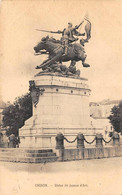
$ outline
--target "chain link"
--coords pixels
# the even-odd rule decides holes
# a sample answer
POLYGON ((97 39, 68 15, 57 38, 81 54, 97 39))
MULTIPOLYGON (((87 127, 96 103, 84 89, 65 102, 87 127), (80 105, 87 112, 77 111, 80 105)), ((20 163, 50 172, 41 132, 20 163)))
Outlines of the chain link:
POLYGON ((107 141, 103 138, 102 140, 106 143, 110 143, 113 138, 112 136, 111 139, 108 141, 107 141))
POLYGON ((88 142, 85 138, 84 136, 84 140, 87 144, 91 144, 96 140, 96 136, 93 140, 94 141, 88 142))
POLYGON ((68 143, 72 143, 76 141, 77 137, 72 141, 69 141, 65 136, 64 138, 68 143))

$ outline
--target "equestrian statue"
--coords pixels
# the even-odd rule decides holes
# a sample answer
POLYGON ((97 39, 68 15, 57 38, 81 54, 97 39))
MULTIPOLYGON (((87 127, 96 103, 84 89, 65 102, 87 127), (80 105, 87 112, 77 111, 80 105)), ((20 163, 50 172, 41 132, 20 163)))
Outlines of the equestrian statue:
POLYGON ((36 29, 36 30, 44 32, 54 33, 61 34, 61 38, 60 40, 56 40, 55 38, 47 36, 42 38, 40 42, 34 47, 35 53, 35 55, 40 55, 44 54, 48 55, 48 59, 36 67, 36 69, 42 69, 43 72, 56 72, 61 73, 65 75, 80 75, 80 71, 76 69, 76 62, 81 61, 82 61, 83 68, 84 67, 90 67, 90 65, 85 62, 87 56, 84 49, 85 43, 87 43, 91 37, 91 22, 87 19, 85 18, 80 24, 73 27, 72 23, 68 23, 68 27, 66 28, 62 31, 58 30, 59 31, 49 31, 36 29), (85 33, 82 33, 78 32, 79 27, 84 23, 85 20, 85 33), (62 62, 69 62, 67 61, 71 61, 70 65, 67 69, 67 66, 62 64, 62 62), (82 39, 77 38, 81 36, 86 36, 86 38, 80 38, 82 39), (79 43, 77 42, 79 40, 79 43))

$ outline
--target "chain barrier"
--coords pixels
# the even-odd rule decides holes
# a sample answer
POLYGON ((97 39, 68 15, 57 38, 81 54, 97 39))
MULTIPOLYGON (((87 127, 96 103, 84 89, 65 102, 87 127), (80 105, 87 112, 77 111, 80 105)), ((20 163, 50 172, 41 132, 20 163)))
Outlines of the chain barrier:
POLYGON ((112 136, 111 139, 108 141, 106 141, 103 137, 102 140, 106 143, 110 143, 113 138, 112 136))
POLYGON ((68 143, 72 143, 76 141, 77 140, 77 136, 73 141, 69 141, 65 136, 64 138, 68 143))
MULTIPOLYGON (((84 139, 84 140, 87 144, 91 144, 95 142, 94 141, 96 140, 96 136, 93 140, 93 141, 90 142, 86 140, 85 136, 84 139)), ((77 140, 77 136, 73 141, 69 141, 66 137, 63 138, 69 143, 73 143, 77 140)), ((102 140, 106 143, 110 143, 112 141, 113 137, 110 137, 112 138, 108 141, 106 141, 103 137, 102 140)))
POLYGON ((84 140, 87 144, 91 144, 96 140, 96 136, 93 140, 94 141, 88 142, 85 138, 84 136, 84 140))

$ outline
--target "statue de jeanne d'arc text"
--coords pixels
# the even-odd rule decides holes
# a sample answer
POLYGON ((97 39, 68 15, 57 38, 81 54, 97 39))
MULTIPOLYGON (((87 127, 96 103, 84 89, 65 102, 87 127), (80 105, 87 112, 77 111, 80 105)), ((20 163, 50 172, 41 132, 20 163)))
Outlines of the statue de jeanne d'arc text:
POLYGON ((80 24, 73 27, 72 23, 68 23, 68 27, 61 31, 60 30, 56 31, 51 31, 35 29, 38 31, 61 34, 61 36, 60 40, 56 40, 55 38, 47 36, 42 38, 40 42, 34 47, 35 53, 35 55, 40 55, 44 54, 48 55, 48 59, 47 59, 42 63, 35 68, 38 69, 42 69, 42 71, 36 75, 39 75, 48 72, 58 74, 58 75, 71 76, 79 77, 80 75, 80 70, 76 70, 76 62, 81 61, 82 61, 83 68, 84 67, 89 67, 90 65, 85 62, 87 56, 84 49, 85 43, 88 42, 91 37, 91 23, 86 17, 80 24), (85 26, 84 33, 80 33, 78 30, 79 28, 85 21, 85 26), (69 62, 67 61, 71 61, 70 66, 68 67, 61 62, 69 62), (81 39, 77 38, 79 37, 83 37, 81 39))

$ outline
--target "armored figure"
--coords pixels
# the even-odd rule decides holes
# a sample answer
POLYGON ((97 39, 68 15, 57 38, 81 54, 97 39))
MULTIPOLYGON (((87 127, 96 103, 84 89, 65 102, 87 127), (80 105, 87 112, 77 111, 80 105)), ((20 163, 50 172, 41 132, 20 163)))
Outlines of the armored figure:
POLYGON ((82 34, 76 30, 83 24, 84 21, 82 21, 78 26, 77 24, 74 28, 72 24, 72 23, 69 22, 67 28, 63 28, 65 29, 63 31, 57 30, 59 31, 50 31, 35 29, 39 31, 54 33, 61 34, 62 34, 61 41, 62 45, 64 49, 64 54, 62 55, 66 56, 67 55, 69 43, 71 43, 78 40, 78 38, 73 37, 76 36, 85 36, 85 33, 82 34))
POLYGON ((77 31, 76 29, 80 28, 78 27, 80 26, 76 26, 74 29, 72 23, 68 23, 68 27, 63 30, 61 41, 63 46, 64 46, 64 55, 67 55, 68 47, 69 43, 73 42, 78 40, 78 38, 75 38, 74 35, 77 36, 85 36, 85 33, 82 34, 77 31))

